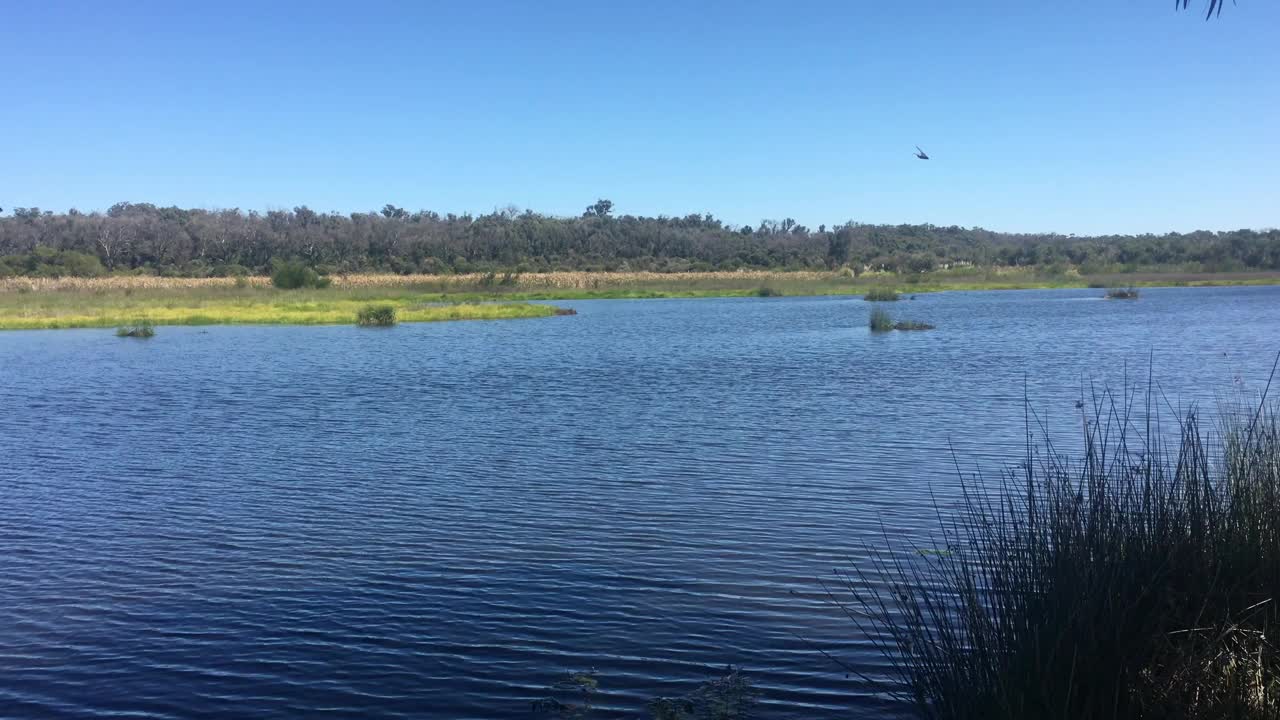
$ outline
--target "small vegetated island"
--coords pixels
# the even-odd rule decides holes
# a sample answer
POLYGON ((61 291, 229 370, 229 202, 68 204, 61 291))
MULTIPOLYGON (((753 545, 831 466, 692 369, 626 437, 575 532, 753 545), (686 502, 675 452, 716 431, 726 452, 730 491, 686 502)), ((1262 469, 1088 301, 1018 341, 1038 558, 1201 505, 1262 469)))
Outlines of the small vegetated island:
POLYGON ((933 330, 936 326, 916 320, 902 320, 894 321, 889 312, 878 307, 872 310, 869 320, 870 329, 874 332, 903 331, 914 331, 933 330))

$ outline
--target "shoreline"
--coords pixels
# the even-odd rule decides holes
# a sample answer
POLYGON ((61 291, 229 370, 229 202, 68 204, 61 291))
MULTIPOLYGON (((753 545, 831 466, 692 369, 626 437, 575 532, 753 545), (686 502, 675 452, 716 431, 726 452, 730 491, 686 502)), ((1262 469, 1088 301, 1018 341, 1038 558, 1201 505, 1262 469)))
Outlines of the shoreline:
MULTIPOLYGON (((1159 271, 1089 275, 1044 275, 1032 269, 996 268, 986 271, 941 271, 910 275, 887 273, 867 273, 857 276, 839 271, 781 271, 755 270, 665 273, 651 272, 599 272, 577 271, 497 274, 483 273, 438 275, 373 273, 331 274, 334 290, 357 291, 398 290, 419 294, 496 298, 573 299, 622 293, 646 297, 702 297, 748 295, 761 288, 778 285, 810 291, 796 294, 859 294, 872 287, 893 287, 901 291, 931 292, 957 290, 1048 289, 1127 286, 1156 287, 1280 285, 1280 271, 1255 271, 1228 273, 1170 272, 1159 271)), ((70 277, 53 278, 18 276, 0 278, 0 298, 9 293, 212 290, 272 290, 270 276, 255 276, 195 278, 129 274, 88 278, 70 277)))
POLYGON ((702 273, 594 273, 578 272, 495 275, 334 275, 331 288, 286 291, 272 287, 268 277, 216 278, 165 278, 135 275, 92 278, 9 278, 0 280, 0 330, 107 328, 148 321, 156 325, 353 325, 360 308, 370 304, 392 305, 402 323, 549 317, 557 314, 557 307, 540 303, 569 300, 808 296, 860 296, 875 288, 890 288, 907 295, 943 292, 1141 287, 1195 287, 1280 285, 1280 272, 1220 273, 1140 273, 1100 276, 1043 277, 1031 272, 999 270, 981 273, 942 272, 910 276, 803 271, 787 272, 754 271, 702 273))

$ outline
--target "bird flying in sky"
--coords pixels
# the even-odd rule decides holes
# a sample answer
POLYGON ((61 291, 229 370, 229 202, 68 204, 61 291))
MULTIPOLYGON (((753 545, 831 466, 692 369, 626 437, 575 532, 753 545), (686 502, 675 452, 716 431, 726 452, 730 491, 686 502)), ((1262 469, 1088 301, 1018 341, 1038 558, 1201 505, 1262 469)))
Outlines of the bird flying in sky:
POLYGON ((916 157, 919 159, 928 161, 929 157, 917 144, 916 149, 917 150, 916 157))

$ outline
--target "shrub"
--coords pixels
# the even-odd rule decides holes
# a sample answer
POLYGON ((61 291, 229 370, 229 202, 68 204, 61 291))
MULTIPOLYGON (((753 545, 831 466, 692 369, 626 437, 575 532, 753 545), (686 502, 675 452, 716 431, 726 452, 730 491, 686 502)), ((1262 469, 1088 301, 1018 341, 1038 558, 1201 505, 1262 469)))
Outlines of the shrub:
POLYGON ((992 485, 979 477, 963 480, 961 505, 953 511, 938 510, 942 530, 934 551, 871 550, 871 570, 856 568, 845 589, 855 595, 848 613, 887 654, 899 685, 894 690, 927 718, 1225 718, 1258 719, 1280 717, 1280 653, 1265 633, 1280 621, 1280 417, 1265 405, 1245 414, 1224 414, 1217 436, 1203 434, 1194 409, 1178 418, 1178 434, 1167 444, 1155 418, 1131 418, 1125 409, 1140 404, 1128 391, 1118 398, 1105 393, 1089 407, 1082 401, 1083 450, 1073 462, 1046 440, 992 485), (893 587, 891 595, 866 591, 874 587, 893 587))
POLYGON ((26 254, 0 257, 0 277, 13 276, 44 277, 56 278, 65 277, 97 277, 107 274, 97 255, 66 250, 56 250, 42 246, 38 246, 26 254))
POLYGON ((303 263, 295 261, 287 261, 273 260, 272 284, 276 287, 282 289, 325 288, 331 284, 331 279, 320 275, 315 270, 303 263))
POLYGON ((147 320, 141 320, 136 323, 117 328, 116 333, 116 337, 146 338, 150 338, 154 336, 155 332, 153 324, 147 320))
POLYGON ((869 321, 870 329, 875 332, 882 332, 892 330, 894 326, 891 317, 888 312, 880 308, 876 308, 872 310, 869 321))
POLYGON ((247 288, 249 284, 247 277, 243 275, 236 275, 234 282, 234 287, 241 289, 247 288))
POLYGON ((396 309, 390 305, 369 305, 360 309, 357 314, 357 325, 367 327, 387 327, 394 326, 397 322, 396 309))
POLYGON ((758 288, 754 293, 758 297, 766 298, 771 297, 779 297, 783 296, 783 292, 771 287, 766 286, 758 288))
POLYGON ((899 295, 893 288, 877 287, 872 287, 864 296, 864 300, 869 301, 895 301, 899 300, 899 295))

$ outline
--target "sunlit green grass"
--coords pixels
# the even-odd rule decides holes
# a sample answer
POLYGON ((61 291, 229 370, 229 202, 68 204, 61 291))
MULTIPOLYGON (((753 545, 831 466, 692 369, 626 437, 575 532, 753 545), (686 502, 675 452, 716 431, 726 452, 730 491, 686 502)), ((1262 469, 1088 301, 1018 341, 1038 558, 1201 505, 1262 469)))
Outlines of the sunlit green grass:
POLYGON ((261 324, 294 325, 356 324, 360 310, 373 298, 394 309, 395 319, 406 323, 457 320, 485 320, 548 317, 556 314, 553 306, 524 303, 442 302, 436 297, 407 294, 383 295, 366 291, 356 293, 331 290, 287 291, 247 288, 201 288, 168 290, 92 292, 70 291, 19 293, 0 293, 0 329, 36 329, 118 327, 146 321, 154 325, 261 324))

